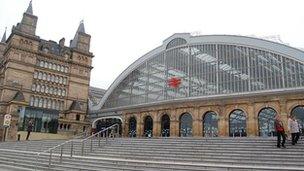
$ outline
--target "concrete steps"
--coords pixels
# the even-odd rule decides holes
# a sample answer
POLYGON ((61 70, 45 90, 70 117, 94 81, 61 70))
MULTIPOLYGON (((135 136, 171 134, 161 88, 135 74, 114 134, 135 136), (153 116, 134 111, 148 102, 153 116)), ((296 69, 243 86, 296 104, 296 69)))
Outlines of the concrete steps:
POLYGON ((302 142, 294 146, 287 142, 287 149, 280 149, 276 148, 276 142, 275 138, 232 138, 226 137, 224 138, 159 138, 143 139, 137 138, 133 139, 127 138, 121 138, 113 140, 109 140, 109 144, 105 145, 105 140, 101 141, 102 147, 98 147, 98 140, 93 140, 93 150, 91 153, 89 143, 84 147, 86 156, 80 156, 81 152, 81 143, 77 142, 74 143, 75 152, 73 151, 74 157, 70 159, 70 145, 64 146, 62 163, 59 163, 59 156, 60 148, 54 151, 51 168, 48 167, 49 159, 49 153, 44 153, 39 156, 39 161, 36 162, 37 153, 64 142, 63 140, 32 141, 20 142, 0 143, 0 165, 6 163, 13 166, 33 170, 37 164, 37 170, 46 170, 48 169, 57 171, 62 170, 90 170, 94 171, 101 170, 111 171, 116 170, 148 170, 155 171, 161 170, 165 171, 182 170, 234 170, 238 171, 249 170, 303 170, 304 166, 304 143, 302 142))

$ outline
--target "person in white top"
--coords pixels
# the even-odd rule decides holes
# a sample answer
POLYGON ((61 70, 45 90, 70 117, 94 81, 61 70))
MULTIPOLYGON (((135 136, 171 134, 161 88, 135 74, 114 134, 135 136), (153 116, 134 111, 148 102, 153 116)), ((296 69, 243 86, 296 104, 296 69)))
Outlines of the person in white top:
POLYGON ((297 142, 299 138, 299 125, 294 115, 291 115, 288 120, 288 130, 290 134, 291 132, 292 144, 293 145, 295 145, 297 142))

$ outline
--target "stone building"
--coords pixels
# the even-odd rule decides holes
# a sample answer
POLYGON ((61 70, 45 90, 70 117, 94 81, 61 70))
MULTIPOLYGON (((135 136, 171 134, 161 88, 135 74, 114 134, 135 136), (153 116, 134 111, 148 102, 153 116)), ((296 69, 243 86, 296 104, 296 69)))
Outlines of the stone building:
POLYGON ((90 40, 91 36, 85 32, 84 23, 81 22, 74 37, 69 46, 65 46, 65 39, 63 38, 57 43, 54 41, 41 39, 36 33, 36 29, 38 17, 33 14, 32 3, 30 3, 26 11, 23 15, 21 22, 12 28, 11 34, 7 38, 5 33, 0 44, 0 124, 1 122, 0 132, 1 140, 4 136, 2 123, 4 115, 9 113, 12 117, 12 121, 6 136, 9 139, 16 140, 17 132, 21 135, 21 139, 24 139, 29 121, 33 122, 33 128, 32 139, 49 138, 65 138, 82 132, 90 127, 90 123, 87 117, 87 111, 90 76, 92 68, 92 62, 93 54, 89 51, 90 47, 90 40))
POLYGON ((191 136, 232 136, 236 137, 251 136, 275 136, 274 125, 274 118, 276 114, 281 115, 286 127, 288 116, 292 114, 296 116, 304 128, 304 51, 277 42, 251 37, 227 35, 216 35, 192 36, 187 33, 173 35, 165 40, 162 45, 149 52, 133 63, 120 74, 108 89, 98 105, 94 106, 92 127, 98 127, 98 121, 104 119, 106 115, 121 119, 122 125, 122 132, 125 137, 178 136, 184 137, 191 136))

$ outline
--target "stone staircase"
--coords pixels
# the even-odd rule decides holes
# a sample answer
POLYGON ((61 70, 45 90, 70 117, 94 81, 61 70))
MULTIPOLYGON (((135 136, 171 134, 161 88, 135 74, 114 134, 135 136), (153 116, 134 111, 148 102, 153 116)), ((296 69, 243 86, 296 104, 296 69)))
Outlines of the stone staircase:
POLYGON ((49 153, 41 153, 37 162, 36 157, 38 153, 65 141, 61 140, 29 141, 20 142, 0 143, 0 165, 6 166, 7 170, 17 170, 21 168, 30 170, 34 170, 37 165, 37 170, 90 170, 94 171, 101 170, 139 170, 160 170, 164 171, 183 170, 247 170, 304 170, 304 144, 302 139, 297 145, 293 146, 288 141, 286 149, 277 148, 275 138, 229 138, 220 137, 218 138, 153 138, 149 139, 129 138, 118 138, 110 141, 106 144, 105 140, 101 140, 102 147, 98 147, 98 141, 93 139, 93 152, 90 152, 90 147, 88 144, 84 147, 85 151, 85 155, 81 157, 81 143, 76 141, 74 144, 73 158, 70 158, 71 146, 67 144, 63 149, 63 159, 61 163, 59 161, 59 155, 60 149, 55 150, 52 159, 52 164, 49 169, 49 153))

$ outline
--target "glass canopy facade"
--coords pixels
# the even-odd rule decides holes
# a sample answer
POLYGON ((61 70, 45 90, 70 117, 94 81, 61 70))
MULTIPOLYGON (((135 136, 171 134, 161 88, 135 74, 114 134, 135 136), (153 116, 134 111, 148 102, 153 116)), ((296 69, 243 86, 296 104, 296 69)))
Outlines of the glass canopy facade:
POLYGON ((213 43, 189 44, 184 40, 180 38, 173 40, 167 45, 166 49, 153 56, 142 63, 121 81, 111 93, 106 100, 102 108, 111 108, 141 104, 162 101, 169 101, 175 99, 194 97, 201 97, 213 95, 222 95, 234 93, 253 92, 258 91, 300 87, 304 87, 304 63, 286 56, 273 52, 242 45, 213 43), (176 87, 170 87, 169 80, 173 78, 177 78, 181 80, 180 84, 176 87))

